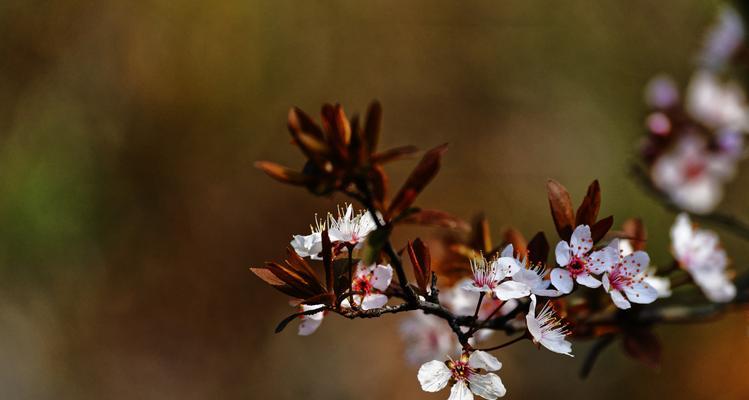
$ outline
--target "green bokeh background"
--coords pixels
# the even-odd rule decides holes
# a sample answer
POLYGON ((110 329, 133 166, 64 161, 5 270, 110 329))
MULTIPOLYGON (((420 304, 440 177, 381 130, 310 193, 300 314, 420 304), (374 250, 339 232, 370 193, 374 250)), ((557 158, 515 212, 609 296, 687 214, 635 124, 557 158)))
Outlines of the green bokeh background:
MULTIPOLYGON (((552 232, 543 186, 549 176, 566 184, 577 201, 592 178, 602 181, 605 214, 644 217, 651 236, 649 248, 655 262, 668 262, 668 228, 674 219, 627 178, 627 164, 643 130, 642 86, 652 74, 666 71, 684 82, 690 74, 694 52, 719 3, 707 1, 335 1, 143 1, 139 2, 10 0, 0 3, 0 395, 9 399, 249 399, 272 398, 382 399, 447 398, 420 392, 415 369, 403 363, 397 317, 351 322, 329 317, 315 336, 300 339, 290 330, 274 336, 274 324, 290 311, 286 298, 260 283, 246 268, 281 256, 291 234, 305 232, 315 212, 331 211, 340 199, 314 198, 299 189, 277 185, 252 167, 253 161, 264 158, 298 166, 302 160, 285 133, 286 112, 293 104, 314 113, 323 101, 341 101, 350 113, 363 110, 373 97, 385 105, 384 146, 414 144, 422 148, 450 142, 442 173, 420 199, 419 203, 467 217, 482 209, 492 222, 496 234, 510 224, 529 234, 541 229, 552 232)), ((713 324, 660 327, 665 346, 663 367, 654 372, 628 359, 615 347, 607 351, 587 382, 576 376, 589 343, 575 343, 575 360, 523 345, 500 352, 508 398, 747 399, 748 316, 739 313, 713 324)), ((720 208, 747 219, 748 172, 744 167, 720 208)), ((726 233, 726 247, 740 270, 748 247, 726 233)), ((411 161, 390 167, 394 182, 406 175, 411 161)), ((402 231, 400 240, 434 231, 402 231)))

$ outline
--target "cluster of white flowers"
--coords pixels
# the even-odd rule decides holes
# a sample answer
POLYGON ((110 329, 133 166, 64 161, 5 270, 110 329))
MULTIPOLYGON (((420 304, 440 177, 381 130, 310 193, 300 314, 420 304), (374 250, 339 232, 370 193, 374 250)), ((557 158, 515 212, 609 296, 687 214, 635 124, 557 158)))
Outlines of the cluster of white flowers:
POLYGON ((695 213, 706 213, 713 210, 723 198, 723 186, 734 177, 737 163, 745 156, 744 136, 749 132, 749 105, 739 82, 723 79, 726 66, 746 39, 742 19, 734 9, 725 6, 721 12, 717 23, 708 33, 706 43, 699 56, 699 66, 692 76, 683 101, 684 112, 696 123, 684 125, 679 112, 674 112, 680 105, 680 95, 675 83, 670 77, 661 75, 651 80, 646 89, 646 102, 656 110, 647 117, 647 124, 652 135, 674 139, 665 151, 659 153, 651 168, 651 178, 655 186, 667 194, 676 205, 685 210, 695 213))
POLYGON ((327 229, 331 242, 343 250, 350 247, 356 249, 361 248, 364 244, 368 235, 377 228, 376 222, 368 212, 362 210, 355 214, 352 205, 345 205, 345 211, 339 206, 337 218, 330 212, 323 221, 315 217, 315 225, 310 227, 311 231, 310 235, 294 235, 290 244, 297 254, 303 257, 309 257, 313 259, 321 259, 322 245, 322 231, 327 229))
POLYGON ((725 251, 720 246, 720 242, 716 233, 708 230, 695 228, 691 222, 687 214, 682 213, 677 218, 671 230, 672 249, 674 257, 683 269, 690 273, 694 281, 702 290, 708 299, 714 302, 729 302, 736 296, 736 289, 727 270, 728 258, 725 251))

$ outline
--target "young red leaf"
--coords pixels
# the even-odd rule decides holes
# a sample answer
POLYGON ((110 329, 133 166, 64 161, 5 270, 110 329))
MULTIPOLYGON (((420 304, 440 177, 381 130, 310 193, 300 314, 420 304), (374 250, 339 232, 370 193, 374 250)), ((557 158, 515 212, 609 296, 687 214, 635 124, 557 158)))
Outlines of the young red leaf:
POLYGON ((643 328, 626 332, 622 344, 625 351, 628 355, 651 368, 658 368, 660 365, 662 351, 660 341, 652 331, 643 328))
POLYGON ((430 226, 434 226, 465 231, 470 231, 470 225, 462 219, 440 210, 426 209, 418 209, 411 213, 406 217, 400 220, 399 222, 404 223, 430 226))
POLYGON ((254 165, 272 178, 284 183, 295 185, 306 185, 309 181, 308 177, 301 173, 275 163, 266 161, 257 161, 254 165))
POLYGON ((512 244, 515 255, 519 255, 521 256, 525 254, 527 249, 527 243, 524 237, 521 232, 514 228, 510 228, 505 231, 503 235, 503 239, 506 244, 512 244))
POLYGON ((601 195, 600 186, 598 180, 594 180, 588 188, 586 195, 577 211, 575 221, 575 226, 582 225, 592 225, 596 220, 601 204, 601 195))
POLYGON ((324 136, 322 131, 318 125, 305 113, 300 109, 295 107, 290 109, 288 116, 288 127, 291 133, 298 132, 304 132, 311 135, 320 140, 324 140, 324 136))
POLYGON ((630 241, 632 245, 634 250, 643 250, 645 247, 647 239, 647 232, 642 221, 638 218, 630 218, 623 223, 623 231, 626 238, 630 241))
POLYGON ((527 248, 529 261, 533 264, 546 264, 548 258, 548 254, 550 249, 549 244, 543 232, 538 232, 531 240, 528 244, 527 248))
POLYGON ((493 247, 489 223, 484 215, 477 215, 474 220, 471 236, 468 244, 475 250, 481 251, 485 253, 489 253, 493 247))
POLYGON ((412 242, 409 242, 407 247, 410 259, 414 270, 414 274, 419 288, 424 292, 425 294, 431 282, 431 257, 428 247, 418 238, 412 242))
POLYGON ((548 198, 552 216, 557 232, 563 240, 569 240, 575 227, 574 225, 575 221, 570 196, 566 188, 555 180, 549 179, 547 183, 548 198))
POLYGON ((370 105, 367 111, 365 125, 363 134, 365 146, 370 154, 376 150, 378 144, 382 117, 382 109, 380 103, 374 100, 370 105))
POLYGON ((418 151, 417 147, 411 146, 402 146, 386 150, 380 153, 373 154, 371 158, 371 163, 386 163, 392 161, 398 160, 406 157, 418 151))
POLYGON ((601 220, 600 220, 591 226, 591 236, 594 243, 596 243, 602 239, 610 229, 613 224, 613 216, 609 216, 601 220))
POLYGON ((414 169, 394 198, 388 210, 388 215, 392 217, 396 216, 411 206, 418 195, 431 181, 439 171, 442 157, 448 148, 446 143, 427 152, 419 163, 414 169))

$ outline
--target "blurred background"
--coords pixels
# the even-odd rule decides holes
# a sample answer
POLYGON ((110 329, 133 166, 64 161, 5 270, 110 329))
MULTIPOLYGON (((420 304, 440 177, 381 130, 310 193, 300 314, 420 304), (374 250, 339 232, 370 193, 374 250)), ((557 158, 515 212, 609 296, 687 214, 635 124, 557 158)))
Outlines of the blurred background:
MULTIPOLYGON (((187 1, 147 0, 142 2, 7 0, 0 4, 0 397, 4 399, 324 399, 440 399, 448 395, 421 393, 414 368, 405 364, 397 331, 401 316, 354 322, 330 317, 313 337, 297 337, 294 327, 276 336, 274 325, 292 310, 284 297, 250 274, 247 267, 281 257, 293 233, 306 233, 315 213, 331 211, 340 198, 314 198, 302 190, 277 184, 252 167, 255 160, 268 159, 295 166, 303 160, 286 133, 286 112, 294 104, 314 115, 324 101, 342 102, 349 114, 364 110, 372 98, 380 99, 385 111, 383 146, 415 144, 422 148, 451 142, 442 173, 420 198, 420 203, 468 218, 482 209, 492 222, 495 235, 510 224, 529 234, 541 229, 553 232, 545 196, 545 182, 550 176, 567 185, 578 203, 588 183, 598 177, 603 189, 603 215, 644 217, 651 236, 649 250, 656 264, 668 262, 668 230, 674 219, 628 178, 627 164, 643 131, 642 86, 654 74, 668 71, 685 83, 704 29, 715 16, 717 1, 648 2, 434 1, 187 1)), ((749 395, 746 370, 749 348, 747 315, 737 314, 710 324, 660 327, 665 346, 662 369, 650 370, 625 357, 616 345, 605 352, 587 382, 576 376, 590 343, 576 343, 574 360, 521 344, 499 353, 509 398, 705 398, 746 399, 749 395)), ((749 171, 744 167, 720 208, 748 219, 749 171)), ((725 233, 725 244, 734 261, 749 254, 746 244, 725 233)), ((406 176, 413 160, 390 165, 394 183, 406 176)), ((440 234, 433 230, 405 229, 397 239, 440 234)))

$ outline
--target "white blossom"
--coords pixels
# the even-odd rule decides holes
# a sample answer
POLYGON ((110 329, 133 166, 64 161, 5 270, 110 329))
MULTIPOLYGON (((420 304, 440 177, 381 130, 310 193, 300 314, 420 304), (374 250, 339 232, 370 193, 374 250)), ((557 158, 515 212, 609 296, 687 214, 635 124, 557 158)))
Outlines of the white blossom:
POLYGON ((602 283, 591 274, 599 274, 610 268, 616 261, 618 255, 614 249, 606 247, 598 251, 592 252, 593 242, 589 225, 579 225, 573 232, 570 242, 560 241, 557 245, 555 251, 556 260, 561 268, 554 268, 551 273, 551 281, 555 288, 566 294, 572 291, 574 282, 592 288, 598 288, 602 283))
POLYGON ((353 246, 358 249, 365 243, 366 237, 378 227, 369 212, 363 211, 354 214, 353 208, 350 204, 346 207, 344 212, 339 208, 338 213, 338 217, 336 218, 329 214, 328 223, 328 231, 331 242, 338 242, 346 246, 353 246))
POLYGON ((713 232, 708 230, 694 228, 687 214, 682 213, 677 218, 671 229, 672 250, 674 256, 681 267, 691 274, 694 281, 702 290, 708 299, 714 302, 729 302, 736 296, 736 289, 727 272, 728 258, 725 251, 721 248, 718 236, 713 232))
MULTIPOLYGON (((377 264, 369 266, 358 264, 353 280, 351 289, 355 293, 351 297, 355 306, 365 310, 373 309, 383 307, 388 301, 388 297, 383 293, 388 287, 392 279, 393 271, 391 265, 381 265, 377 264)), ((341 302, 342 307, 352 307, 348 297, 341 302)))
POLYGON ((460 287, 464 290, 491 293, 501 300, 508 300, 514 298, 520 298, 528 296, 530 292, 527 286, 518 282, 506 279, 511 277, 520 270, 520 266, 512 255, 512 246, 507 246, 500 256, 491 260, 487 260, 482 256, 475 258, 471 260, 471 267, 473 274, 473 279, 462 283, 460 287))
POLYGON ((568 332, 564 324, 551 307, 549 302, 546 303, 538 315, 536 315, 536 295, 530 295, 531 301, 529 310, 526 316, 526 322, 527 328, 531 335, 534 343, 539 344, 554 352, 574 357, 571 353, 571 343, 565 339, 568 332))
POLYGON ((306 336, 310 335, 316 331, 322 322, 325 314, 325 311, 322 310, 325 307, 322 305, 309 305, 302 304, 300 307, 301 311, 304 312, 316 309, 321 309, 321 312, 310 314, 300 316, 301 321, 298 327, 298 334, 302 336, 306 336))
POLYGON ((417 376, 423 390, 429 392, 437 392, 443 389, 452 381, 454 382, 448 400, 462 400, 473 399, 474 394, 488 400, 493 400, 506 395, 506 390, 499 376, 490 372, 499 370, 502 365, 495 357, 488 353, 478 350, 471 353, 463 353, 459 359, 455 360, 450 359, 446 362, 435 360, 424 363, 419 370, 417 376))
POLYGON ((627 245, 624 250, 620 248, 619 240, 615 240, 608 245, 617 251, 618 255, 618 261, 609 269, 604 274, 602 278, 602 282, 605 289, 611 296, 612 300, 617 307, 621 309, 629 309, 631 306, 630 302, 634 303, 645 304, 651 303, 658 298, 658 294, 657 290, 645 281, 650 263, 650 259, 647 253, 643 251, 630 251, 631 247, 627 245))

